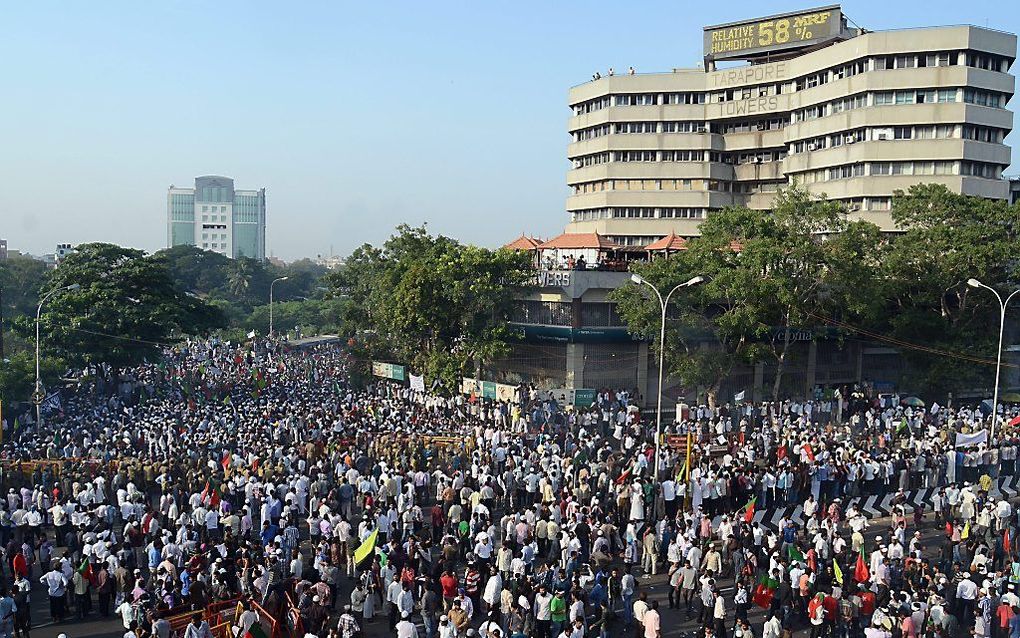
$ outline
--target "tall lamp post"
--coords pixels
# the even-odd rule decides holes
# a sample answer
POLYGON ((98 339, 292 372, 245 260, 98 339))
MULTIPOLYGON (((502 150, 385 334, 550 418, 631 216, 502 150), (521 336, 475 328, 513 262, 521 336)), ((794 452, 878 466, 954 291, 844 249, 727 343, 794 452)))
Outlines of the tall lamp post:
POLYGON ((974 278, 969 278, 967 284, 974 288, 986 288, 994 294, 1000 305, 1000 324, 998 342, 995 382, 993 393, 992 420, 989 435, 989 439, 994 438, 997 415, 998 399, 1001 366, 1001 362, 1005 317, 1006 310, 1009 302, 1020 290, 1020 289, 1014 291, 1007 296, 1005 301, 995 289, 985 284, 974 278))
POLYGON ((36 427, 38 428, 41 423, 41 416, 42 388, 40 372, 40 333, 41 311, 44 304, 50 297, 59 292, 64 291, 71 291, 80 289, 80 284, 75 283, 51 291, 42 297, 37 307, 37 312, 35 326, 35 347, 35 393, 36 415, 36 427))
POLYGON ((273 289, 276 283, 281 281, 285 281, 289 279, 288 275, 273 280, 270 285, 269 306, 270 319, 269 328, 269 336, 272 337, 274 332, 273 325, 274 327, 273 318, 273 289))
POLYGON ((653 290, 660 303, 661 311, 658 381, 658 395, 656 413, 656 437, 655 456, 654 479, 658 480, 660 463, 661 447, 662 413, 663 381, 664 367, 664 344, 667 306, 673 293, 680 289, 696 285, 705 280, 702 276, 696 276, 687 281, 672 288, 664 299, 660 292, 655 286, 636 273, 631 275, 631 279, 634 283, 646 285, 653 290))

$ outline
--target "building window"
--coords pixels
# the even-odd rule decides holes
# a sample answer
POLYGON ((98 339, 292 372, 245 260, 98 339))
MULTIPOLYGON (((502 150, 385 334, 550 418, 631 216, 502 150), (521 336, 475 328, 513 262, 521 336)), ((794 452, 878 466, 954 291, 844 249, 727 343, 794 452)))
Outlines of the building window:
POLYGON ((937 101, 941 103, 949 103, 957 101, 957 89, 939 89, 937 92, 937 101))

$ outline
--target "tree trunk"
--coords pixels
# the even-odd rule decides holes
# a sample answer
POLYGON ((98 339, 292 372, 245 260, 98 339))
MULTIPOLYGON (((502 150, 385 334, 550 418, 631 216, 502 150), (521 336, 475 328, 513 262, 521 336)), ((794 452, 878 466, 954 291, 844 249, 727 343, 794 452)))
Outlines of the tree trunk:
POLYGON ((790 314, 788 310, 786 315, 785 328, 783 339, 783 346, 777 358, 777 366, 773 384, 772 399, 774 402, 779 400, 779 393, 783 374, 785 366, 785 362, 791 341, 791 329, 789 323, 789 318, 790 314))
POLYGON ((714 410, 717 403, 717 399, 719 388, 719 384, 717 383, 707 389, 706 390, 707 399, 710 410, 714 410))

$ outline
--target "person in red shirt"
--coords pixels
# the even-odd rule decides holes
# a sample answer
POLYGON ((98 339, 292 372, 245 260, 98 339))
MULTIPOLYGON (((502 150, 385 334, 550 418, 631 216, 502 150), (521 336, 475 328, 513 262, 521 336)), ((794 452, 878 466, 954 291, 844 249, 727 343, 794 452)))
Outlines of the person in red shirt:
POLYGON ((458 590, 458 581, 455 575, 449 571, 445 571, 440 578, 440 582, 444 604, 444 610, 449 610, 456 595, 458 590))
POLYGON ((917 632, 913 619, 910 613, 903 611, 901 614, 900 626, 902 638, 916 638, 917 632))
POLYGON ((826 634, 830 635, 834 635, 835 631, 835 622, 838 615, 838 603, 837 599, 830 595, 825 595, 822 604, 825 612, 824 621, 826 629, 826 634))
POLYGON ((1010 621, 1015 614, 1012 607, 1006 602, 1000 602, 1000 603, 996 611, 997 620, 1000 630, 999 635, 1005 636, 1009 634, 1010 621))
POLYGON ((864 621, 862 625, 866 626, 870 624, 871 617, 874 613, 876 606, 876 601, 875 594, 864 587, 864 585, 860 585, 862 591, 860 595, 861 601, 861 607, 860 612, 861 616, 864 621))

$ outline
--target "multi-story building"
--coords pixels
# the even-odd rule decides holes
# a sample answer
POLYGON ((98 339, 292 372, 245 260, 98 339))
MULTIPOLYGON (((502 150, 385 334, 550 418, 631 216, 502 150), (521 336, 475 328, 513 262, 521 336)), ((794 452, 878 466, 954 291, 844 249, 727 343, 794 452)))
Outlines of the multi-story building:
POLYGON ((265 260, 266 201, 264 188, 257 190, 236 190, 232 178, 217 176, 196 177, 194 188, 181 188, 170 185, 167 197, 167 246, 193 245, 203 249, 220 253, 232 258, 245 257, 265 260))
POLYGON ((0 239, 0 261, 8 259, 8 243, 6 239, 0 239))
MULTIPOLYGON (((625 261, 681 250, 707 214, 733 204, 768 210, 778 189, 796 183, 814 193, 845 202, 849 213, 895 231, 890 214, 892 193, 918 183, 943 183, 956 192, 1000 199, 1010 197, 1010 186, 1000 175, 1011 159, 1003 140, 1012 128, 1012 113, 1004 107, 1014 92, 1014 77, 1008 73, 1016 54, 1017 36, 985 28, 960 26, 873 32, 849 27, 838 5, 705 28, 704 67, 649 74, 608 75, 570 89, 570 158, 567 234, 543 243, 523 236, 506 247, 534 253, 539 270, 536 289, 520 301, 512 322, 523 338, 491 371, 500 380, 569 388, 632 387, 643 397, 656 397, 656 362, 647 342, 629 334, 609 293, 629 280, 625 261), (742 59, 745 65, 722 68, 722 64, 742 59)), ((861 341, 842 341, 800 330, 784 376, 784 394, 808 396, 820 389, 861 381, 866 371, 877 388, 895 377, 902 362, 895 350, 861 341)), ((775 378, 775 365, 762 361, 733 371, 721 395, 744 393, 758 401, 775 378)), ((666 396, 689 396, 693 388, 679 388, 677 379, 666 379, 666 396)))
POLYGON ((54 267, 59 266, 64 259, 75 251, 74 246, 68 242, 63 244, 57 244, 54 256, 54 267))
POLYGON ((1006 105, 1014 91, 1014 78, 1009 72, 1017 51, 1016 35, 974 26, 953 26, 873 32, 848 27, 839 5, 704 28, 705 66, 662 73, 607 75, 569 90, 570 117, 568 232, 597 232, 623 245, 645 245, 672 232, 682 236, 695 236, 699 222, 716 210, 733 204, 768 210, 776 189, 797 183, 811 192, 845 202, 850 213, 893 231, 890 213, 892 193, 918 182, 943 183, 955 192, 999 199, 1009 196, 1002 172, 1010 163, 1010 149, 1003 143, 1014 122, 1006 105), (717 62, 743 60, 744 66, 720 68, 717 62))

